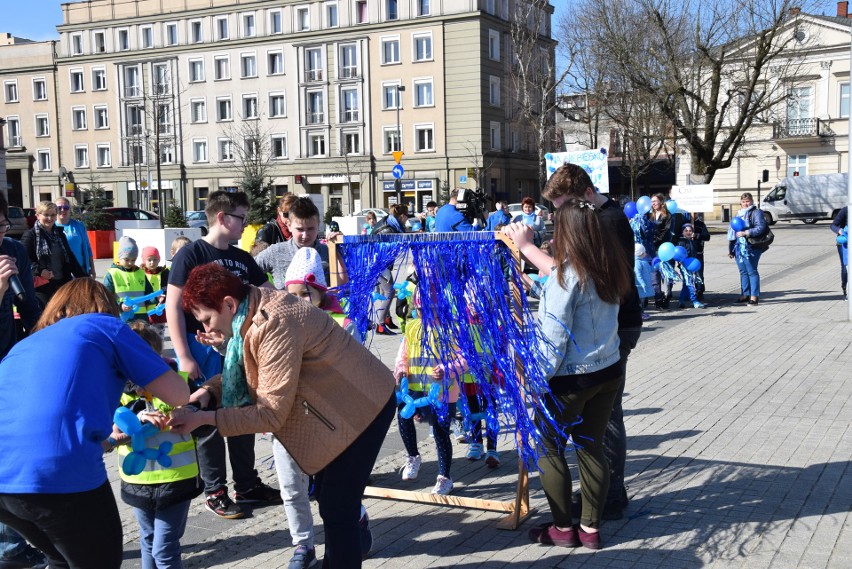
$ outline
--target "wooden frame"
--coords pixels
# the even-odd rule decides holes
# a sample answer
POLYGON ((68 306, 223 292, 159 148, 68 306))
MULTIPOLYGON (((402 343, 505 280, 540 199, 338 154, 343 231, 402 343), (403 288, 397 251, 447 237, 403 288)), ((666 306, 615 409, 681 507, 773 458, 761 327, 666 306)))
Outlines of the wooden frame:
MULTIPOLYGON (((480 510, 498 512, 507 514, 496 523, 497 529, 516 530, 533 512, 529 503, 529 473, 523 461, 520 457, 518 463, 518 477, 514 500, 492 500, 450 495, 442 495, 391 488, 367 486, 364 493, 365 497, 480 510)), ((340 235, 329 241, 329 267, 338 268, 337 246, 343 242, 340 235)), ((504 235, 497 233, 495 239, 503 242, 510 249, 519 269, 521 260, 519 251, 512 241, 504 235)), ((513 284, 512 288, 514 313, 517 320, 521 318, 520 307, 522 302, 521 291, 513 284)), ((331 270, 330 285, 333 289, 339 285, 338 272, 331 270)), ((518 364, 519 381, 523 382, 523 366, 518 364)), ((519 438, 518 444, 525 444, 519 438)))

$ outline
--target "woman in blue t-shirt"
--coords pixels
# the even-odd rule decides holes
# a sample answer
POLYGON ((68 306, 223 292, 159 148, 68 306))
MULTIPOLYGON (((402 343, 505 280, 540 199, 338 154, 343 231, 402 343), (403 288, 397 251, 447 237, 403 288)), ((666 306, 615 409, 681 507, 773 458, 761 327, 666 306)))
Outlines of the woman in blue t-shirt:
POLYGON ((0 450, 0 522, 11 526, 47 556, 51 568, 88 567, 120 568, 122 560, 122 525, 103 461, 103 443, 112 433, 112 418, 127 379, 174 407, 189 401, 189 387, 155 352, 118 318, 116 298, 92 278, 78 278, 60 287, 47 305, 31 336, 16 344, 0 364, 0 450))

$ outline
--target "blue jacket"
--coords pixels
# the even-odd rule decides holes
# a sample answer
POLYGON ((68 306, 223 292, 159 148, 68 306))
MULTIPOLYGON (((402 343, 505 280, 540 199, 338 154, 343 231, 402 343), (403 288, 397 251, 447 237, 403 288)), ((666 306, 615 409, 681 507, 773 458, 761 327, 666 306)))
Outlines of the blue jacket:
POLYGON ((739 210, 737 217, 743 218, 746 224, 747 237, 742 237, 737 238, 732 227, 728 228, 729 253, 741 252, 740 248, 736 246, 739 239, 745 244, 746 250, 750 255, 752 251, 752 245, 748 243, 747 238, 761 236, 769 229, 762 211, 753 205, 748 208, 739 210))
POLYGON ((567 375, 585 374, 605 369, 620 360, 619 350, 618 321, 619 305, 607 303, 600 299, 592 281, 581 291, 576 271, 568 264, 562 269, 565 276, 566 288, 560 287, 555 271, 543 286, 539 310, 539 322, 543 335, 553 344, 547 349, 549 363, 548 378, 567 375))
POLYGON ((506 225, 511 221, 511 217, 506 213, 501 210, 493 212, 488 216, 486 224, 485 230, 490 231, 495 231, 496 225, 506 225))
POLYGON ((436 213, 435 232, 453 232, 476 231, 473 226, 456 207, 455 205, 448 203, 438 209, 436 213))
POLYGON ((634 265, 635 282, 638 293, 640 299, 649 298, 655 296, 652 279, 652 270, 651 263, 645 259, 635 258, 634 265))
POLYGON ((836 235, 848 225, 848 206, 844 206, 844 207, 840 209, 832 222, 830 228, 832 232, 836 235))

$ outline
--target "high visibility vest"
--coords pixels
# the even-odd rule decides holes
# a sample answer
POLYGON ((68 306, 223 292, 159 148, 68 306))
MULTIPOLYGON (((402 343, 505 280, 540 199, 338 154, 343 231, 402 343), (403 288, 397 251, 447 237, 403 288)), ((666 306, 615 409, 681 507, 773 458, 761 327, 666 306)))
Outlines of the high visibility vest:
MULTIPOLYGON (((116 294, 120 301, 122 297, 137 297, 145 295, 147 281, 145 272, 140 269, 132 271, 125 271, 119 268, 114 267, 107 270, 111 276, 116 294)), ((144 302, 136 306, 135 314, 147 315, 147 309, 144 302)))
POLYGON ((153 291, 157 291, 162 289, 161 283, 162 279, 162 271, 155 274, 145 273, 146 278, 150 284, 153 291))

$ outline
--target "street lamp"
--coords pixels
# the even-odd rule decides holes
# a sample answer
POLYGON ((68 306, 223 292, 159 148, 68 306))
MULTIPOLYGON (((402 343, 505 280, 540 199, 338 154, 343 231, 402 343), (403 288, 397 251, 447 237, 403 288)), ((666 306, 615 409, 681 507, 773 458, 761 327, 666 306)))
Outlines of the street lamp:
MULTIPOLYGON (((395 149, 401 152, 403 148, 401 133, 400 113, 401 105, 401 93, 405 91, 405 87, 400 84, 396 84, 396 101, 397 135, 397 142, 398 148, 395 149)), ((396 192, 396 198, 397 204, 402 204, 401 187, 401 180, 398 178, 394 180, 394 185, 396 192)))

